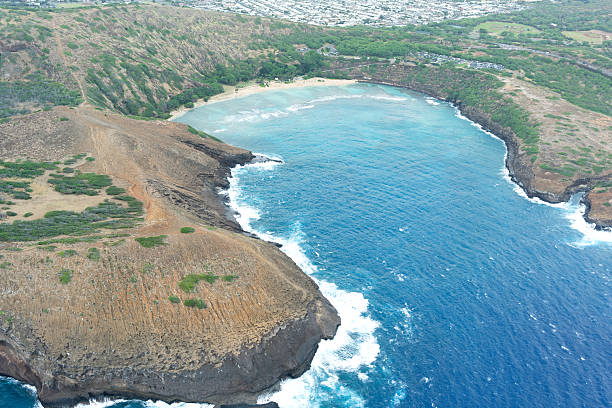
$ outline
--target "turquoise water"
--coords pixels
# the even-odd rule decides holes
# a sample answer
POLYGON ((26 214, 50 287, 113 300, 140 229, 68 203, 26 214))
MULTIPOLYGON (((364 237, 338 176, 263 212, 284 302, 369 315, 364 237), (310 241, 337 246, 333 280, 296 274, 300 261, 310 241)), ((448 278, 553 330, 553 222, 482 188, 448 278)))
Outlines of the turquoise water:
MULTIPOLYGON (((282 407, 553 407, 602 407, 612 405, 611 303, 609 297, 612 261, 611 234, 595 232, 581 220, 577 196, 572 204, 551 207, 522 197, 503 171, 504 144, 458 116, 455 108, 414 93, 395 88, 370 85, 353 85, 273 91, 201 107, 178 119, 233 144, 284 160, 282 164, 251 165, 235 169, 227 195, 243 228, 283 244, 282 249, 319 283, 322 291, 334 303, 343 320, 336 339, 322 342, 311 369, 299 379, 284 381, 279 392, 261 398, 279 402, 282 407)), ((33 407, 35 395, 19 385, 0 381, 0 406, 33 407)), ((131 402, 96 404, 117 407, 162 406, 166 404, 131 402)))

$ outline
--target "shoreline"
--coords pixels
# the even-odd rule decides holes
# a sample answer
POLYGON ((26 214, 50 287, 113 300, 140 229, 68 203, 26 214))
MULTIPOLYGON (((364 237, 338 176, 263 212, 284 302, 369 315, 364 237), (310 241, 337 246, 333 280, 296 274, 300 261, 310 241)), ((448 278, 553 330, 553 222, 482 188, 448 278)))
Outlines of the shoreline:
POLYGON ((421 93, 452 105, 465 118, 478 126, 484 131, 503 141, 506 149, 506 154, 504 162, 505 169, 507 170, 509 179, 524 193, 527 199, 538 199, 549 205, 568 203, 574 194, 583 193, 581 201, 585 206, 585 210, 582 214, 583 219, 597 231, 612 232, 612 226, 594 219, 590 218, 590 202, 588 198, 589 189, 585 187, 589 180, 580 179, 569 185, 561 195, 535 190, 529 184, 529 176, 531 170, 522 165, 519 160, 519 144, 514 134, 500 127, 476 109, 459 101, 452 101, 425 89, 419 89, 393 82, 371 79, 357 79, 357 83, 365 83, 392 86, 406 89, 421 93))
POLYGON ((268 82, 266 86, 262 86, 254 81, 249 81, 243 86, 224 86, 224 92, 213 96, 206 101, 202 99, 195 102, 193 108, 185 108, 184 106, 174 111, 170 112, 170 117, 165 120, 173 121, 190 111, 205 105, 255 94, 276 90, 290 89, 307 87, 330 86, 339 86, 355 84, 360 82, 356 80, 336 79, 331 79, 319 77, 315 77, 307 79, 296 79, 291 82, 273 81, 268 82))
POLYGON ((502 128, 478 111, 460 101, 449 100, 429 90, 412 87, 392 81, 377 80, 373 78, 365 79, 357 77, 350 79, 331 79, 319 77, 315 77, 308 79, 297 79, 288 83, 280 81, 271 81, 264 87, 253 81, 248 82, 243 86, 224 86, 224 92, 213 96, 207 101, 201 100, 196 101, 193 108, 182 107, 172 113, 168 121, 172 121, 199 107, 214 103, 243 97, 268 91, 316 86, 341 86, 361 83, 391 86, 411 90, 450 104, 456 109, 461 116, 504 143, 506 150, 504 161, 504 166, 510 181, 517 186, 527 199, 535 199, 551 205, 568 203, 575 194, 582 193, 581 203, 585 206, 582 216, 585 222, 597 231, 612 232, 612 227, 604 222, 599 222, 590 217, 590 202, 588 198, 589 189, 583 187, 586 180, 577 180, 560 195, 536 190, 530 186, 529 177, 530 170, 519 162, 519 145, 515 135, 502 128))

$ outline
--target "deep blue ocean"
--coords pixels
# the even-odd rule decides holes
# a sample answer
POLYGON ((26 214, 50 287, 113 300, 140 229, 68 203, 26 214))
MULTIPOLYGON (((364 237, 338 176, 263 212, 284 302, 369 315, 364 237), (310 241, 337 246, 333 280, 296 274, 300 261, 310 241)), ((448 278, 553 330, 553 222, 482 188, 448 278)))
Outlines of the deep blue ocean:
MULTIPOLYGON (((452 106, 399 88, 360 84, 340 87, 316 87, 273 91, 210 104, 190 112, 178 119, 235 145, 283 160, 282 164, 249 165, 235 169, 227 195, 243 228, 283 244, 282 249, 316 280, 342 316, 342 325, 335 339, 322 342, 311 369, 301 378, 284 382, 279 391, 261 399, 278 401, 282 408, 303 407, 612 407, 612 313, 610 291, 612 263, 612 234, 596 232, 582 220, 577 196, 570 204, 551 206, 524 197, 504 172, 504 144, 460 116, 452 106)), ((8 380, 0 380, 0 407, 31 408, 37 404, 34 391, 8 380)), ((127 401, 89 404, 116 407, 168 406, 164 403, 127 401)), ((187 407, 196 404, 172 404, 187 407)))

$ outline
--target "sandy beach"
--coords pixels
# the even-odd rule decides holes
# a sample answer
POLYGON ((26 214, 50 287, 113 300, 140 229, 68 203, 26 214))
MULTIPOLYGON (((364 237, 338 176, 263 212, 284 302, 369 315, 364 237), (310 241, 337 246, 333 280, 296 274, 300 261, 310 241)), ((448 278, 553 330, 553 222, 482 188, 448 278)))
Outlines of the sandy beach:
POLYGON ((211 97, 208 101, 200 100, 194 103, 194 108, 189 108, 182 107, 172 112, 169 120, 173 120, 185 114, 186 112, 204 105, 230 99, 238 98, 249 95, 273 90, 317 86, 333 86, 346 85, 358 83, 354 80, 332 79, 313 77, 315 78, 295 80, 289 83, 278 81, 269 81, 266 86, 262 86, 254 82, 240 86, 224 86, 225 92, 211 97))

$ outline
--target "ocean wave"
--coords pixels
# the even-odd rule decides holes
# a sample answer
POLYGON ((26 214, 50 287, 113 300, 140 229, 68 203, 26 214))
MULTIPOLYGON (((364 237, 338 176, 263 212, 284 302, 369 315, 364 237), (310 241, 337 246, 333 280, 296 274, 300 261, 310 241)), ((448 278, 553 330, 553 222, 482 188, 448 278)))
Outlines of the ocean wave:
MULTIPOLYGON (((369 303, 362 293, 342 290, 333 283, 313 278, 323 294, 334 306, 343 320, 334 339, 322 341, 309 369, 305 374, 296 379, 287 379, 281 383, 279 391, 261 397, 259 402, 276 401, 281 407, 318 406, 320 401, 330 400, 334 398, 341 398, 348 406, 355 407, 364 406, 364 400, 348 387, 338 387, 340 373, 351 373, 364 382, 367 378, 367 372, 380 353, 380 347, 374 333, 380 324, 367 315, 369 303)), ((317 267, 313 264, 304 251, 302 245, 304 237, 298 224, 294 225, 291 235, 287 238, 256 230, 251 223, 259 218, 259 212, 244 202, 239 184, 241 172, 250 167, 262 167, 257 163, 233 168, 230 180, 230 186, 226 192, 231 207, 237 214, 237 220, 243 229, 256 235, 265 240, 282 244, 281 249, 306 273, 311 275, 317 271, 317 267)))
POLYGON ((268 112, 257 109, 252 109, 254 110, 242 111, 237 114, 229 115, 223 120, 227 123, 231 123, 252 122, 274 118, 284 117, 289 115, 286 111, 280 110, 268 112))
POLYGON ((387 101, 394 102, 399 102, 408 101, 408 98, 404 97, 385 96, 381 95, 369 95, 368 98, 370 99, 387 101))
POLYGON ((324 102, 328 102, 337 100, 346 99, 359 99, 363 97, 363 95, 359 94, 351 94, 347 95, 331 95, 318 98, 316 98, 306 103, 313 104, 315 104, 324 102))
POLYGON ((598 230, 595 228, 595 224, 587 222, 584 216, 587 207, 581 203, 580 204, 572 206, 566 214, 566 218, 570 221, 570 226, 582 234, 582 239, 572 244, 579 246, 587 246, 602 243, 612 243, 612 231, 598 230))
POLYGON ((286 109, 292 112, 296 112, 301 110, 310 109, 314 108, 316 106, 313 104, 306 103, 304 104, 298 104, 292 105, 286 109))
MULTIPOLYGON (((214 405, 203 403, 186 403, 184 402, 168 403, 161 401, 148 400, 140 402, 147 408, 214 408, 214 405)), ((115 405, 129 403, 130 400, 104 398, 106 399, 95 400, 91 400, 87 403, 80 403, 73 408, 111 408, 115 405)), ((135 400, 131 400, 132 401, 136 402, 135 400)))
POLYGON ((440 101, 439 103, 435 98, 431 97, 428 97, 424 100, 429 104, 435 106, 436 106, 440 105, 440 101))

